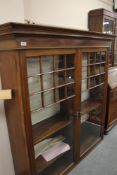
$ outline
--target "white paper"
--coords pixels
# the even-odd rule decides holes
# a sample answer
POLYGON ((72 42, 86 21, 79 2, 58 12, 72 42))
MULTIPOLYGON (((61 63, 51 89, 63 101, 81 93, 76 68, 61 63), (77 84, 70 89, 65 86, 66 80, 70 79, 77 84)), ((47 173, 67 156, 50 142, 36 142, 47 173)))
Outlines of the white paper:
POLYGON ((43 141, 39 143, 34 146, 35 154, 35 158, 36 158, 40 155, 45 151, 51 148, 58 143, 63 141, 63 140, 66 138, 61 135, 58 136, 53 138, 46 139, 43 141))
POLYGON ((70 146, 67 144, 63 142, 59 142, 61 143, 58 143, 52 147, 41 154, 43 158, 47 161, 49 161, 53 159, 59 155, 69 150, 70 150, 70 146))

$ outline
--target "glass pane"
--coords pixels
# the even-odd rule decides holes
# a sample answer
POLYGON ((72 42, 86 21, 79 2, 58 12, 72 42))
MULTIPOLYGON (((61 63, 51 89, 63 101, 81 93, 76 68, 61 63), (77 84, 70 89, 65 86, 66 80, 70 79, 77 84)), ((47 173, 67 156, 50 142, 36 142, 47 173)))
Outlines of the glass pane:
POLYGON ((97 85, 101 83, 101 77, 100 76, 96 76, 95 79, 96 86, 97 85))
POLYGON ((105 52, 101 52, 100 60, 101 58, 101 60, 99 61, 104 62, 106 61, 106 53, 105 52))
POLYGON ((51 72, 53 69, 53 56, 43 56, 42 58, 41 56, 42 68, 42 72, 44 73, 51 72))
POLYGON ((57 88, 56 91, 56 101, 57 101, 61 100, 65 98, 65 87, 59 87, 61 88, 57 88))
MULTIPOLYGON (((41 160, 39 165, 38 163, 38 168, 39 168, 38 174, 49 175, 55 174, 57 175, 62 174, 63 171, 72 164, 73 164, 74 159, 73 158, 73 124, 70 125, 62 129, 56 133, 52 135, 46 139, 45 139, 39 143, 34 146, 35 153, 35 157, 36 159, 39 155, 40 156, 39 160, 41 159, 42 161, 42 156, 39 154, 47 153, 49 149, 53 148, 58 149, 59 146, 59 153, 58 151, 56 156, 55 158, 52 153, 51 157, 50 162, 52 161, 52 164, 50 163, 49 167, 48 164, 46 160, 45 161, 45 165, 44 162, 42 167, 41 160), (65 148, 67 148, 67 150, 63 152, 64 147, 65 148), (40 170, 40 168, 42 172, 39 172, 40 170)), ((43 158, 44 160, 44 157, 43 158)))
POLYGON ((93 53, 88 53, 88 63, 91 64, 95 63, 95 53, 91 52, 93 53))
POLYGON ((88 99, 89 95, 89 93, 87 89, 86 91, 82 91, 81 98, 81 102, 82 102, 88 99))
POLYGON ((54 67, 55 65, 55 70, 62 69, 66 68, 65 67, 66 58, 65 55, 62 55, 58 56, 54 56, 54 65, 55 63, 54 67))
MULTIPOLYGON (((80 136, 80 155, 84 155, 82 154, 86 152, 84 151, 87 151, 87 149, 94 145, 99 140, 97 139, 101 138, 101 127, 102 126, 98 125, 98 117, 96 113, 96 111, 93 115, 93 113, 88 113, 82 116, 81 117, 81 121, 80 136), (96 121, 91 119, 93 118, 91 117, 93 117, 95 116, 96 121)), ((100 117, 99 120, 100 122, 100 117)))
POLYGON ((38 109, 42 107, 41 96, 41 94, 35 94, 37 95, 30 96, 30 105, 31 111, 34 110, 38 109))
POLYGON ((67 55, 66 58, 66 68, 74 67, 74 55, 67 55))
POLYGON ((40 76, 36 77, 32 77, 28 78, 28 83, 29 91, 30 95, 32 93, 41 91, 41 87, 40 76))
POLYGON ((44 92, 44 105, 46 106, 54 103, 54 91, 53 90, 49 90, 51 91, 44 92))
POLYGON ((81 122, 80 139, 80 155, 83 155, 84 152, 92 146, 99 140, 97 139, 101 139, 101 122, 103 118, 102 102, 104 91, 104 86, 99 86, 89 91, 87 90, 85 94, 83 92, 82 95, 84 94, 86 96, 82 98, 81 107, 81 122))
POLYGON ((87 77, 87 67, 83 66, 85 67, 82 67, 82 79, 88 78, 87 77))
POLYGON ((95 65, 95 73, 98 74, 100 73, 100 65, 95 65))
POLYGON ((94 87, 95 85, 95 77, 91 77, 89 80, 89 87, 94 87))
POLYGON ((66 71, 66 83, 70 83, 74 82, 74 70, 70 70, 66 71))
POLYGON ((58 114, 59 112, 60 114, 60 104, 58 103, 59 104, 55 104, 47 108, 45 108, 39 111, 33 112, 31 114, 32 123, 33 125, 38 123, 49 118, 58 114))
POLYGON ((105 64, 101 64, 100 67, 100 69, 101 73, 105 72, 105 64))
POLYGON ((48 89, 53 87, 53 74, 45 74, 47 75, 43 75, 43 87, 44 89, 48 89))
POLYGON ((96 63, 99 63, 101 60, 101 53, 100 52, 98 53, 97 51, 96 56, 96 63))
POLYGON ((64 84, 65 84, 65 73, 66 72, 63 71, 55 73, 55 77, 54 75, 55 79, 55 83, 57 87, 58 86, 64 84))
POLYGON ((113 32, 114 26, 114 22, 108 19, 104 19, 103 25, 104 29, 104 33, 113 34, 114 34, 114 30, 113 32))
POLYGON ((100 78, 100 82, 103 83, 105 79, 105 75, 101 75, 100 78))
POLYGON ((87 79, 83 80, 82 81, 82 91, 86 91, 87 89, 87 79))
POLYGON ((90 76, 95 75, 95 66, 93 64, 92 66, 88 66, 88 75, 90 76))
POLYGON ((117 64, 117 52, 114 56, 114 64, 117 64))
MULTIPOLYGON (((114 64, 117 64, 117 37, 115 37, 114 50, 114 64)), ((117 28, 116 29, 117 31, 117 28)))
POLYGON ((87 53, 85 52, 83 53, 82 62, 82 66, 87 66, 87 53))
POLYGON ((68 97, 74 95, 74 90, 75 92, 74 87, 74 85, 68 85, 67 88, 67 95, 68 97))
POLYGON ((27 72, 28 76, 35 75, 35 74, 39 74, 40 72, 39 58, 31 58, 27 60, 27 72))
POLYGON ((104 87, 105 86, 101 85, 95 88, 90 91, 88 99, 96 101, 99 101, 101 104, 101 102, 104 97, 104 87), (98 94, 98 95, 97 96, 97 94, 98 94))

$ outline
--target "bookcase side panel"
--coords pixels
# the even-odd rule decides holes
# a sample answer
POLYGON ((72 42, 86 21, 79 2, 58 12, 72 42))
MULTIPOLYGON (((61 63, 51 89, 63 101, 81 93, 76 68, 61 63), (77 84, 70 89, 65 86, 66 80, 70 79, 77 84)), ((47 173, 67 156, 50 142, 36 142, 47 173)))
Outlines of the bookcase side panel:
POLYGON ((7 122, 9 133, 10 141, 11 145, 11 149, 13 157, 15 171, 17 175, 31 175, 30 164, 28 153, 28 148, 26 134, 26 129, 24 124, 25 122, 23 107, 22 100, 21 88, 20 79, 20 72, 19 67, 17 63, 18 55, 15 51, 6 51, 0 53, 0 71, 1 75, 2 87, 4 89, 12 89, 13 98, 10 100, 5 101, 5 110, 7 122))

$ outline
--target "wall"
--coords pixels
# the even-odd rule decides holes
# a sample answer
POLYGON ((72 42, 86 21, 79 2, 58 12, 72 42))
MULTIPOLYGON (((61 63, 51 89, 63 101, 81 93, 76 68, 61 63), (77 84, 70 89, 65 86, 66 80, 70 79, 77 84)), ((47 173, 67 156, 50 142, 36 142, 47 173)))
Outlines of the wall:
POLYGON ((83 29, 87 29, 87 15, 89 10, 99 8, 104 8, 108 10, 112 10, 112 0, 58 0, 34 0, 25 0, 25 18, 26 18, 39 24, 49 25, 67 27, 72 28, 83 29))
POLYGON ((19 22, 23 22, 24 20, 24 9, 23 0, 0 0, 0 23, 8 22, 10 21, 19 22))
MULTIPOLYGON (((0 0, 0 23, 9 22, 9 21, 22 22, 24 21, 24 18, 27 19, 34 21, 39 24, 67 27, 72 28, 76 28, 87 29, 87 14, 90 9, 99 8, 105 8, 109 10, 112 10, 112 6, 111 1, 113 0, 92 0, 88 1, 84 0, 49 0, 23 0, 11 0, 0 0)), ((6 122, 5 114, 4 113, 3 103, 1 100, 0 105, 0 175, 14 175, 13 163, 10 148, 8 133, 6 122)))
MULTIPOLYGON (((9 140, 7 127, 6 120, 4 112, 3 101, 0 101, 0 175, 12 175, 16 174, 14 172, 13 162, 11 154, 10 145, 9 140)), ((18 22, 23 22, 24 20, 24 11, 23 0, 0 0, 0 24, 3 23, 11 21, 18 22)), ((0 85, 1 87, 1 83, 0 81, 0 85)))

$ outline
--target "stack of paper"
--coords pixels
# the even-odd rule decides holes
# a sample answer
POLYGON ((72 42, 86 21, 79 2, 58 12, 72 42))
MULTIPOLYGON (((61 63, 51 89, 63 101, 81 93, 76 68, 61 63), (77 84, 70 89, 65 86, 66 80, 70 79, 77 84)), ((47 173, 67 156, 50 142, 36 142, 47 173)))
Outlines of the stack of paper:
POLYGON ((39 143, 34 146, 35 154, 35 158, 36 158, 40 155, 45 151, 52 147, 58 143, 59 143, 65 139, 65 137, 61 135, 58 136, 53 138, 51 138, 45 139, 45 140, 39 143))
POLYGON ((41 154, 43 158, 47 161, 49 161, 53 159, 59 155, 69 150, 70 150, 70 146, 67 144, 63 142, 60 142, 58 143, 52 147, 45 151, 41 154))

